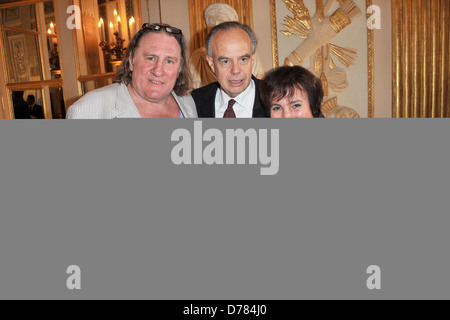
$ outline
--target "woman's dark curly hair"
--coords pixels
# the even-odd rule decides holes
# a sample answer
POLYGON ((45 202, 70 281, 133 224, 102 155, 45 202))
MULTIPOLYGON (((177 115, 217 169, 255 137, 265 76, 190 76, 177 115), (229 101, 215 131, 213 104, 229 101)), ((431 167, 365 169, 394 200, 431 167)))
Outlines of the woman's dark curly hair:
POLYGON ((311 72, 304 68, 299 66, 290 67, 286 66, 274 69, 267 74, 261 85, 261 100, 267 111, 270 115, 270 108, 273 102, 285 98, 285 97, 292 98, 296 88, 307 93, 312 114, 314 118, 323 118, 323 115, 321 111, 321 106, 323 98, 323 92, 321 80, 313 75, 311 72))
POLYGON ((153 32, 154 33, 163 32, 175 38, 180 46, 181 52, 181 66, 180 73, 173 90, 179 96, 186 96, 190 90, 191 76, 187 65, 186 54, 186 43, 182 33, 168 33, 165 28, 178 29, 166 24, 160 24, 161 29, 157 30, 154 30, 150 28, 146 28, 146 23, 144 25, 136 34, 131 41, 127 49, 125 57, 122 64, 117 73, 115 81, 127 85, 132 82, 132 72, 130 68, 130 58, 133 57, 139 45, 140 41, 145 34, 153 32))

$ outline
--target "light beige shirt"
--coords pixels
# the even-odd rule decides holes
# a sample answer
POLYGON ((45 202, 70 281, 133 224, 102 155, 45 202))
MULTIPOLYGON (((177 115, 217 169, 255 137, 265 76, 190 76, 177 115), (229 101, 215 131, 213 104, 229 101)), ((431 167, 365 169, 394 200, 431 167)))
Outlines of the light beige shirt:
MULTIPOLYGON (((130 95, 126 85, 121 83, 117 83, 90 92, 85 95, 69 108, 66 118, 69 119, 105 119, 128 118, 142 118, 135 104, 130 95)), ((185 118, 198 118, 194 100, 190 95, 181 97, 172 92, 173 96, 185 118)))

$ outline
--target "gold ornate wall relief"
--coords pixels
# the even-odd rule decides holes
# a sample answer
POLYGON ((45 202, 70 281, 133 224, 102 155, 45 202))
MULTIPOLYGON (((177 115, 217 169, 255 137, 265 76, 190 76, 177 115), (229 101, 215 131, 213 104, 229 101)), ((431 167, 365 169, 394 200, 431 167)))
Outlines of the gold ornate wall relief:
POLYGON ((393 118, 450 118, 450 110, 449 97, 450 85, 448 80, 450 59, 449 29, 450 0, 418 0, 413 2, 404 0, 392 0, 393 44, 393 118))
POLYGON ((280 65, 301 65, 308 68, 321 78, 328 95, 324 102, 336 96, 339 98, 339 103, 350 106, 354 106, 357 113, 364 117, 373 117, 374 113, 373 44, 373 32, 367 28, 367 21, 365 13, 373 1, 370 0, 271 0, 271 6, 274 68, 280 65))
POLYGON ((253 13, 252 0, 189 0, 190 30, 191 28, 191 52, 193 52, 197 49, 205 45, 207 33, 206 25, 203 17, 205 9, 211 4, 216 3, 224 3, 230 5, 237 11, 239 18, 239 22, 249 25, 253 28, 253 13))

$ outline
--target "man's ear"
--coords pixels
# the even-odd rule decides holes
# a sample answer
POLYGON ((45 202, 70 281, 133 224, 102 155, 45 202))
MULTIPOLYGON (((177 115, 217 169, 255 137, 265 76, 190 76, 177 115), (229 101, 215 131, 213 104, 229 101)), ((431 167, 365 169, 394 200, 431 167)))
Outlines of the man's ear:
POLYGON ((256 55, 256 53, 254 53, 253 55, 252 53, 251 60, 252 66, 253 66, 255 61, 256 55))
POLYGON ((206 58, 209 65, 213 73, 215 74, 215 69, 214 62, 213 58, 208 55, 206 55, 206 58))
POLYGON ((128 57, 130 67, 130 71, 133 71, 134 67, 132 54, 130 54, 129 59, 128 57))

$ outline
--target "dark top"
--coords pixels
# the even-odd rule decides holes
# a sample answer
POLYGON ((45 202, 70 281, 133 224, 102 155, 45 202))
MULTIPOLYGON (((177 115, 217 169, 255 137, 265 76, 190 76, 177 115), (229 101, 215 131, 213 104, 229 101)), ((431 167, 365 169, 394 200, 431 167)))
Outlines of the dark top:
POLYGON ((32 109, 31 108, 29 112, 31 116, 37 119, 44 119, 43 108, 42 106, 35 104, 32 109))
MULTIPOLYGON (((199 118, 215 118, 215 100, 217 92, 220 87, 220 83, 216 82, 195 90, 191 94, 195 102, 199 118)), ((261 80, 251 76, 255 83, 255 100, 253 110, 253 118, 267 118, 268 116, 264 107, 261 102, 259 89, 261 80)))
POLYGON ((28 106, 27 102, 22 99, 20 99, 14 103, 14 113, 15 119, 30 119, 29 109, 28 106))

